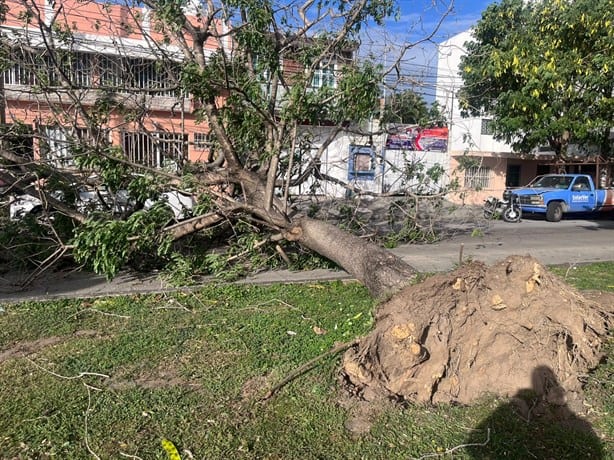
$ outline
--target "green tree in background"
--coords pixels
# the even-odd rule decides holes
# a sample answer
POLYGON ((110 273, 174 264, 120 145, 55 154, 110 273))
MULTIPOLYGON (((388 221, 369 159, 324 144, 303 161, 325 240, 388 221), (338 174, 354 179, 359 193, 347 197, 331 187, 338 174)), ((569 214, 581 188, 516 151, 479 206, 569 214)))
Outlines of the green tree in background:
POLYGON ((385 107, 381 119, 382 123, 390 123, 413 124, 426 127, 445 126, 446 120, 439 106, 436 102, 429 106, 422 96, 411 90, 406 90, 401 92, 393 93, 387 97, 385 103, 385 107))
POLYGON ((585 147, 597 146, 603 156, 611 156, 610 130, 614 123, 614 0, 549 0, 538 2, 525 2, 521 0, 504 0, 488 6, 473 31, 474 40, 467 43, 467 54, 462 58, 461 69, 464 85, 460 93, 460 100, 465 113, 474 116, 487 113, 493 116, 492 127, 496 138, 510 143, 516 151, 525 152, 542 145, 549 145, 559 156, 565 157, 570 143, 585 147))

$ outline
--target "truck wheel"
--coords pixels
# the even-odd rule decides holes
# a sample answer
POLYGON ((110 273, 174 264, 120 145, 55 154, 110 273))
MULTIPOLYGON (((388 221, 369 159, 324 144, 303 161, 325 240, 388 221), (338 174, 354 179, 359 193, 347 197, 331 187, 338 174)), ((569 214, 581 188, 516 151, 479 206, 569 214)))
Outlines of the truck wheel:
POLYGON ((563 213, 563 208, 561 202, 550 202, 547 207, 546 220, 552 222, 558 222, 562 219, 563 213))

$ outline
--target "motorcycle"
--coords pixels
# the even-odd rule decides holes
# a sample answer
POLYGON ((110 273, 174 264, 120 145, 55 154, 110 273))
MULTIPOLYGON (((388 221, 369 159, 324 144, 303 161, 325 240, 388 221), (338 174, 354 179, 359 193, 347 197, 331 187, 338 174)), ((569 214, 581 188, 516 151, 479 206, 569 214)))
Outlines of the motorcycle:
POLYGON ((491 196, 486 199, 483 207, 484 217, 488 219, 493 219, 502 217, 505 222, 517 223, 521 220, 522 213, 519 196, 510 190, 505 190, 503 194, 502 200, 495 197, 491 196))

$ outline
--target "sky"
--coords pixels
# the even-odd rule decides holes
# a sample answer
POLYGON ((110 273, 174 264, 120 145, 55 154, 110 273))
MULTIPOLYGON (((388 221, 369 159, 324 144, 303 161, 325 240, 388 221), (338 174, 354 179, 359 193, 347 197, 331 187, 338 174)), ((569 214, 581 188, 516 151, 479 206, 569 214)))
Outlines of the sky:
POLYGON ((369 33, 369 42, 374 43, 372 51, 376 56, 382 56, 390 62, 394 60, 396 46, 400 43, 417 43, 432 34, 432 38, 425 42, 417 44, 407 52, 402 62, 401 75, 407 81, 414 81, 419 82, 413 89, 422 95, 429 102, 434 101, 436 74, 436 44, 444 41, 456 34, 467 30, 479 20, 483 11, 496 0, 398 0, 401 15, 397 21, 388 20, 382 30, 373 29, 369 33), (440 21, 439 29, 436 28, 440 21))
POLYGON ((398 21, 390 20, 386 21, 386 27, 390 32, 407 33, 412 26, 416 36, 422 33, 431 31, 442 18, 446 14, 438 34, 439 41, 444 40, 450 36, 469 28, 481 17, 482 12, 494 0, 397 0, 401 15, 398 21))

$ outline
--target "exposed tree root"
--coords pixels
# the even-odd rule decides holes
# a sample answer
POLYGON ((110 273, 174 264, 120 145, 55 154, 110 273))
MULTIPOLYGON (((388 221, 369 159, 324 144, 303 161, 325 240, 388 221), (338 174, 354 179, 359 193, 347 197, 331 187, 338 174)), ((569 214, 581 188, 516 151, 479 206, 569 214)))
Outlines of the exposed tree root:
POLYGON ((355 390, 366 399, 389 396, 409 401, 436 403, 445 402, 470 403, 485 393, 510 396, 523 389, 532 388, 546 396, 560 393, 561 388, 565 390, 561 404, 574 393, 582 392, 580 378, 600 362, 602 341, 612 323, 614 309, 613 304, 601 305, 584 297, 530 257, 512 256, 491 267, 476 262, 465 265, 450 274, 436 275, 417 285, 407 287, 381 306, 376 316, 376 327, 372 333, 344 355, 343 371, 355 390), (535 385, 535 369, 551 369, 550 378, 545 377, 535 385))
POLYGON ((269 389, 269 391, 259 400, 262 402, 266 401, 273 397, 279 390, 292 381, 315 367, 320 361, 324 359, 342 352, 354 346, 358 343, 357 339, 352 341, 338 344, 329 350, 319 355, 293 370, 283 379, 269 389))

